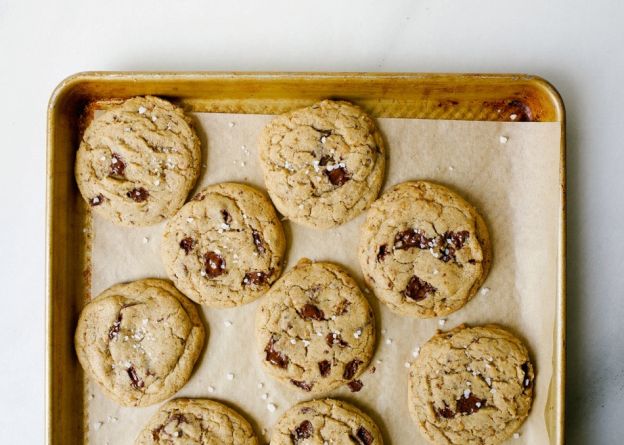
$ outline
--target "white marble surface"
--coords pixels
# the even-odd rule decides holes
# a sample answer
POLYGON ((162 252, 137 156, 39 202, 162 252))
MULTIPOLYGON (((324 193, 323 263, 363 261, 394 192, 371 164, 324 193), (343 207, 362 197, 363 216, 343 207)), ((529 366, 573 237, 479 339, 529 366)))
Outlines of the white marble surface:
POLYGON ((0 0, 0 151, 0 273, 3 305, 0 341, 0 433, 3 443, 34 444, 44 441, 44 281, 45 114, 48 98, 55 85, 69 74, 84 70, 197 70, 295 70, 477 72, 522 72, 538 74, 553 82, 565 99, 568 116, 569 229, 568 360, 568 444, 619 444, 624 433, 624 272, 624 209, 622 198, 624 187, 623 109, 624 97, 624 3, 614 0, 561 0, 512 2, 497 0, 313 1, 222 1, 180 0, 173 2, 130 0, 44 2, 31 0, 0 0))

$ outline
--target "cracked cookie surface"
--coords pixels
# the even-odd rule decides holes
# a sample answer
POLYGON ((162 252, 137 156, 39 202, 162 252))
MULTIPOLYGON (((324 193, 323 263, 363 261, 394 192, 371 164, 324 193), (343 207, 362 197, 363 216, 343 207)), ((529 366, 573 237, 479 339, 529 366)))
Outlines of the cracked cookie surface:
POLYGON ((85 371, 99 386, 105 395, 123 406, 145 406, 160 402, 173 395, 188 381, 204 343, 205 331, 194 304, 180 293, 170 282, 158 279, 146 279, 112 286, 86 305, 81 313, 75 334, 75 346, 79 361, 85 371))
POLYGON ((285 248, 285 240, 282 226, 270 201, 259 191, 249 186, 235 183, 222 183, 203 188, 167 223, 162 239, 161 254, 168 275, 182 292, 196 302, 213 307, 227 307, 238 306, 253 301, 266 292, 274 281, 280 276, 285 248))
POLYGON ((449 331, 436 334, 420 350, 420 354, 411 367, 408 386, 408 396, 410 413, 425 437, 432 443, 438 445, 468 444, 473 445, 496 445, 510 437, 526 419, 533 399, 534 371, 527 349, 520 340, 503 328, 493 325, 467 327, 463 325, 449 331))
POLYGON ((303 259, 274 284, 259 306, 256 318, 256 335, 261 359, 268 373, 288 386, 301 392, 316 394, 329 391, 343 384, 355 381, 365 370, 371 359, 375 343, 374 316, 370 306, 353 279, 340 266, 323 262, 314 263, 307 259, 303 259))
POLYGON ((273 428, 271 439, 271 445, 314 445, 337 444, 370 445, 382 445, 383 441, 379 429, 372 419, 354 406, 334 399, 320 399, 301 403, 291 408, 281 417, 273 428))
POLYGON ((385 171, 385 150, 383 140, 372 119, 357 107, 347 102, 326 100, 309 107, 293 111, 277 117, 264 128, 259 141, 260 158, 266 185, 272 200, 281 213, 295 222, 318 229, 330 228, 344 223, 353 218, 370 206, 380 190, 385 171))
POLYGON ((135 445, 225 445, 258 445, 258 440, 249 422, 241 415, 233 409, 221 403, 207 399, 175 399, 163 405, 160 409, 149 421, 135 441, 135 445))
POLYGON ((384 194, 373 204, 361 229, 359 248, 359 259, 366 281, 373 289, 377 297, 396 313, 421 318, 444 316, 461 308, 473 297, 487 276, 490 267, 491 257, 489 236, 485 223, 472 205, 446 187, 424 181, 400 183, 384 194))
POLYGON ((173 215, 183 204, 199 175, 201 162, 200 142, 183 111, 167 101, 149 96, 132 98, 96 117, 86 129, 76 157, 75 174, 78 186, 83 197, 94 211, 117 224, 129 226, 145 226, 155 224, 173 215))

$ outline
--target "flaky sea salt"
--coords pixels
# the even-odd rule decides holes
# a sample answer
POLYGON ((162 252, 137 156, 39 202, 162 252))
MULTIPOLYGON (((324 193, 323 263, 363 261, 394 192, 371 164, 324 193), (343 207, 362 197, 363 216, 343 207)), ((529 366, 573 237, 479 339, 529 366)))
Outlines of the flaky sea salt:
POLYGON ((207 390, 208 390, 209 393, 213 393, 215 390, 216 389, 212 386, 208 386, 207 390))
POLYGON ((275 404, 271 403, 267 404, 267 406, 268 412, 275 412, 277 408, 275 404))
POLYGON ((440 326, 444 326, 446 322, 446 319, 440 319, 439 318, 438 323, 440 326))
POLYGON ((144 106, 140 106, 138 109, 138 113, 140 114, 144 114, 147 110, 144 106))
POLYGON ((499 142, 502 144, 504 144, 508 141, 508 137, 506 136, 500 136, 499 138, 499 142))
POLYGON ((227 379, 231 381, 232 380, 233 380, 235 376, 234 375, 233 373, 228 373, 226 376, 227 379))
POLYGON ((227 320, 225 320, 224 323, 225 326, 228 327, 232 326, 233 323, 231 321, 227 320))
POLYGON ((418 357, 420 352, 420 347, 416 347, 412 352, 412 356, 414 357, 418 357))

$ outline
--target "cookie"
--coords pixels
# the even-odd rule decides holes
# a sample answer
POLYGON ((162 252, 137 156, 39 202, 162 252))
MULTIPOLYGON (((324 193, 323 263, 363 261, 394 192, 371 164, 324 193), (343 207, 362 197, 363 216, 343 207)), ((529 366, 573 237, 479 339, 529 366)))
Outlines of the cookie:
POLYGON ((285 248, 285 240, 282 226, 270 201, 260 192, 250 186, 234 183, 221 183, 203 189, 168 222, 164 231, 161 247, 162 258, 168 275, 182 292, 196 302, 213 307, 227 307, 238 306, 253 301, 266 292, 274 281, 280 276, 285 248))
POLYGON ((279 211, 291 220, 303 225, 319 229, 330 228, 344 223, 355 217, 371 205, 380 190, 385 171, 385 152, 383 140, 372 119, 357 107, 347 102, 326 100, 309 107, 278 116, 265 127, 261 135, 259 145, 260 159, 268 192, 279 211))
POLYGON ((196 307, 169 282, 158 279, 145 279, 129 283, 114 285, 87 304, 81 313, 75 334, 75 346, 79 361, 87 375, 96 382, 106 396, 124 406, 145 406, 161 402, 176 393, 188 380, 204 344, 205 332, 196 307))
POLYGON ((435 445, 467 444, 492 445, 499 444, 511 436, 525 420, 529 412, 533 397, 534 371, 526 348, 520 340, 506 330, 494 325, 467 327, 462 325, 450 331, 437 334, 422 347, 419 355, 412 365, 409 376, 408 400, 410 413, 425 437, 435 445))
POLYGON ((425 318, 447 315, 461 308, 473 297, 486 278, 490 267, 491 257, 489 236, 485 223, 474 207, 452 191, 443 186, 424 181, 400 183, 384 194, 373 204, 361 229, 359 248, 359 259, 367 284, 373 288, 376 296, 394 312, 403 315, 425 318))
POLYGON ((135 445, 183 445, 201 445, 205 444, 226 445, 258 445, 258 440, 249 422, 234 410, 223 404, 207 399, 181 399, 170 400, 153 416, 135 441, 135 445))
POLYGON ((256 333, 259 351, 264 365, 270 375, 298 391, 316 394, 329 391, 343 384, 361 385, 357 379, 367 367, 372 356, 375 342, 374 317, 371 308, 355 282, 341 267, 334 264, 303 259, 272 286, 259 307, 256 318, 256 333))
POLYGON ((126 226, 143 226, 152 225, 172 216, 184 203, 189 192, 193 187, 199 175, 201 161, 200 142, 190 125, 190 121, 179 108, 164 100, 148 96, 129 99, 96 117, 86 129, 76 157, 75 174, 78 186, 83 197, 94 211, 115 223, 126 226))
POLYGON ((301 403, 287 410, 273 428, 270 445, 316 444, 320 445, 329 444, 382 445, 383 441, 379 429, 372 419, 354 406, 334 399, 320 399, 301 403))

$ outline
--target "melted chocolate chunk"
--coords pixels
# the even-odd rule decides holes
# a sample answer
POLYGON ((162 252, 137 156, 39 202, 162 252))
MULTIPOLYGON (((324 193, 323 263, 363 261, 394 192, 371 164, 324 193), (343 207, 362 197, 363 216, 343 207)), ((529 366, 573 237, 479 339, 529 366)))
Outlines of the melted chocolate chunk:
POLYGON ((456 259, 456 251, 462 248, 469 235, 468 231, 455 232, 451 231, 446 231, 442 238, 443 242, 440 250, 440 254, 439 258, 444 262, 455 261, 456 259))
POLYGON ((307 439, 312 436, 314 430, 313 426, 311 422, 307 420, 305 420, 292 432, 291 436, 293 441, 297 444, 299 440, 307 439))
POLYGON ((371 433, 363 427, 359 427, 356 433, 356 437, 365 445, 370 445, 373 441, 374 439, 371 433))
POLYGON ((394 244, 395 249, 404 250, 414 247, 421 249, 428 249, 434 246, 433 242, 435 238, 429 238, 424 235, 424 233, 419 230, 410 229, 400 232, 395 235, 394 244))
POLYGON ((224 223, 228 225, 231 224, 232 220, 231 216, 227 210, 223 209, 221 211, 222 218, 223 216, 224 223))
POLYGON ((263 254, 267 251, 262 240, 260 233, 253 229, 252 233, 253 241, 259 254, 263 254))
POLYGON ((522 383, 523 387, 528 388, 531 384, 531 382, 529 378, 529 364, 530 363, 526 362, 521 365, 521 369, 523 372, 523 379, 522 383))
POLYGON ((131 386, 136 389, 140 389, 144 387, 144 383, 142 379, 140 378, 139 377, 134 367, 134 366, 131 365, 127 370, 128 375, 131 381, 131 386))
POLYGON ((190 237, 185 237, 187 238, 182 239, 179 244, 180 248, 184 250, 187 255, 188 255, 190 251, 192 251, 196 243, 194 239, 190 237))
POLYGON ((476 264, 476 260, 475 259, 471 259, 467 261, 469 262, 468 263, 473 265, 476 264))
POLYGON ((359 367, 359 365, 363 363, 360 359, 355 359, 346 364, 343 376, 344 379, 348 380, 352 379, 355 375, 359 367))
POLYGON ((310 320, 311 319, 319 321, 325 320, 324 312, 316 306, 308 303, 304 305, 301 309, 299 313, 302 318, 306 320, 310 320))
POLYGON ((346 314, 351 303, 347 300, 345 299, 336 305, 335 312, 336 316, 340 316, 346 314))
POLYGON ((267 283, 267 275, 265 272, 257 271, 253 271, 245 274, 242 283, 243 287, 250 284, 253 285, 262 285, 267 283))
POLYGON ((314 385, 304 381, 299 381, 291 379, 290 381, 293 385, 298 387, 302 389, 307 392, 311 391, 311 390, 313 386, 314 385))
POLYGON ((142 187, 138 187, 128 191, 126 195, 133 200, 138 203, 146 201, 149 196, 149 192, 145 189, 142 187))
POLYGON ((322 377, 326 377, 330 374, 331 370, 331 364, 328 360, 324 360, 320 362, 318 362, 319 372, 322 377))
POLYGON ((105 201, 105 198, 102 194, 98 194, 98 195, 94 197, 89 200, 89 204, 94 207, 100 205, 105 201))
POLYGON ((464 415, 469 415, 474 413, 480 409, 485 406, 486 400, 480 399, 473 394, 469 394, 471 395, 467 398, 462 396, 457 402, 457 411, 464 415))
POLYGON ((266 354, 265 359, 267 361, 273 365, 277 366, 280 368, 284 369, 288 368, 289 360, 288 356, 279 352, 274 349, 274 345, 276 341, 275 337, 271 337, 271 338, 264 350, 266 354))
POLYGON ((382 262, 385 258, 385 256, 389 253, 386 244, 384 244, 379 247, 377 255, 377 260, 378 262, 382 262))
POLYGON ((187 419, 186 418, 183 414, 179 413, 176 413, 169 416, 169 422, 176 422, 176 425, 178 425, 182 423, 188 423, 187 419))
POLYGON ((445 404, 444 408, 440 409, 437 409, 436 412, 439 416, 447 419, 451 419, 455 417, 455 413, 445 404))
POLYGON ((152 430, 152 437, 155 442, 158 442, 160 439, 160 435, 162 431, 163 431, 165 427, 164 425, 161 425, 157 428, 152 430))
POLYGON ((330 333, 326 335, 326 341, 329 346, 338 345, 338 346, 343 348, 349 346, 347 342, 343 340, 340 334, 336 334, 330 333))
POLYGON ((120 329, 122 319, 122 315, 121 311, 120 311, 116 320, 113 324, 109 330, 109 332, 108 336, 110 340, 112 340, 117 337, 120 329))
POLYGON ((204 255, 205 271, 206 275, 210 278, 214 278, 224 273, 226 265, 224 258, 218 254, 214 252, 210 251, 204 255))
POLYGON ((359 392, 363 387, 363 382, 360 380, 353 380, 347 384, 351 392, 359 392))
POLYGON ((348 171, 343 167, 338 167, 331 170, 331 171, 325 169, 325 173, 328 178, 329 182, 333 185, 339 187, 345 184, 349 180, 351 179, 348 171))
POLYGON ((113 153, 111 157, 110 176, 116 176, 123 177, 124 175, 126 166, 121 156, 117 153, 113 153))
POLYGON ((408 283, 403 293, 408 298, 415 301, 420 301, 426 298, 428 294, 434 294, 438 289, 416 276, 413 276, 408 283))

